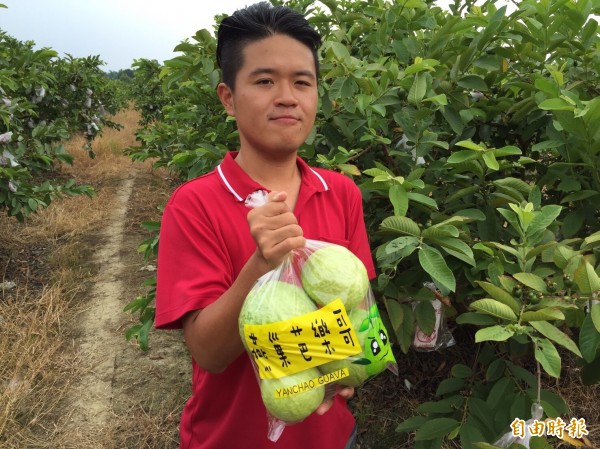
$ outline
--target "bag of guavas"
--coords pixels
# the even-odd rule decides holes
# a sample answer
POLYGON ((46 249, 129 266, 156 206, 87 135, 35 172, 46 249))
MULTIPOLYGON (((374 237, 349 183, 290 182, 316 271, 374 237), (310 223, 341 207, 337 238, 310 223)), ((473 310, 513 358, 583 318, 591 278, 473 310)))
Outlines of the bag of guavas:
MULTIPOLYGON (((252 361, 269 421, 268 439, 276 442, 286 426, 302 421, 316 410, 323 401, 332 397, 339 386, 357 387, 388 368, 397 375, 397 366, 387 332, 381 319, 371 289, 366 269, 361 260, 345 247, 314 240, 307 240, 305 247, 290 253, 278 267, 262 276, 247 295, 239 316, 239 328, 241 339, 252 361)), ((245 202, 250 207, 257 207, 267 202, 266 192, 259 191, 245 202)))

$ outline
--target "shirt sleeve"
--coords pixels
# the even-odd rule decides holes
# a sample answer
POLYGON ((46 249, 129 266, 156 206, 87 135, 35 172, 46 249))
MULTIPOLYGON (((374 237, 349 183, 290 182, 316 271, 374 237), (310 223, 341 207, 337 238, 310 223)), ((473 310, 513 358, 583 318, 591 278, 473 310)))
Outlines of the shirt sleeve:
POLYGON ((231 261, 221 236, 216 232, 210 218, 196 196, 176 192, 165 208, 161 222, 158 256, 155 327, 161 329, 182 328, 181 318, 190 311, 201 309, 218 299, 233 282, 231 261))

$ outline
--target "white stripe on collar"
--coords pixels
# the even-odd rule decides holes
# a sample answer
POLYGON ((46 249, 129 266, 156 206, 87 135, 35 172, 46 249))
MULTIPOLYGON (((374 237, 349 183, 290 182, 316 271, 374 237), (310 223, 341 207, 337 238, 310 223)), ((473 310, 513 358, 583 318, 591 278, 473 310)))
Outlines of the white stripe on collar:
MULTIPOLYGON (((221 178, 228 189, 234 196, 238 201, 245 201, 233 188, 227 180, 221 168, 221 165, 217 165, 217 170, 221 178)), ((308 167, 313 174, 318 177, 324 188, 326 192, 330 189, 322 176, 310 167, 308 167)))
POLYGON ((221 168, 221 165, 218 165, 217 168, 219 174, 221 178, 230 192, 234 195, 237 200, 241 202, 243 199, 232 187, 227 180, 221 168))
POLYGON ((323 185, 326 192, 327 191, 329 190, 328 186, 325 181, 322 177, 322 176, 317 173, 316 171, 309 167, 309 168, 319 179, 323 185))

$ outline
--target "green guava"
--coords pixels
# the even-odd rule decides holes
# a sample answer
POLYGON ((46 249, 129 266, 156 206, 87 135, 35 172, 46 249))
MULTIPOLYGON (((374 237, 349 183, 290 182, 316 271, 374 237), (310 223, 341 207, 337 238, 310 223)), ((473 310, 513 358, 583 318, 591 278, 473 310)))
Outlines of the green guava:
MULTIPOLYGON (((352 363, 353 360, 366 358, 363 351, 358 354, 342 360, 335 360, 319 366, 319 370, 324 374, 327 374, 345 368, 349 369, 349 376, 343 378, 336 382, 341 385, 352 387, 357 387, 361 385, 370 377, 367 371, 366 365, 352 363)), ((352 310, 348 314, 353 328, 358 338, 357 344, 362 348, 364 347, 368 331, 368 326, 361 331, 359 331, 364 320, 368 318, 368 313, 366 310, 357 308, 352 310)))
POLYGON ((317 310, 317 308, 301 287, 289 283, 276 280, 268 280, 261 284, 257 284, 248 294, 241 309, 238 321, 240 335, 245 346, 244 330, 244 324, 265 324, 287 320, 294 317, 303 315, 317 310))
POLYGON ((315 382, 310 382, 321 375, 320 371, 314 367, 306 370, 277 379, 265 379, 261 380, 260 389, 263 402, 271 415, 285 422, 292 423, 301 421, 315 411, 319 405, 323 402, 325 394, 325 387, 315 382))
POLYGON ((338 298, 342 300, 347 310, 351 310, 364 299, 369 287, 368 274, 362 261, 346 248, 338 245, 331 245, 317 249, 307 259, 302 268, 301 279, 303 287, 310 297, 318 304, 322 306, 327 304, 338 298))

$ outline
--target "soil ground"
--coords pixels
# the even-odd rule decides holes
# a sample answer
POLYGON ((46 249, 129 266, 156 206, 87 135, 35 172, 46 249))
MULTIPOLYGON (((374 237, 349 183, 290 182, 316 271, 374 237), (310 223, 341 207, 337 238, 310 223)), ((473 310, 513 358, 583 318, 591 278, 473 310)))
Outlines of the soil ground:
MULTIPOLYGON (((115 429, 114 442, 126 435, 131 439, 131 429, 127 432, 117 431, 129 417, 134 421, 141 416, 150 419, 171 417, 172 432, 170 436, 162 435, 161 447, 178 447, 177 433, 178 413, 189 393, 191 374, 189 357, 180 332, 156 332, 152 334, 150 350, 143 352, 136 344, 125 341, 125 331, 135 323, 135 317, 123 312, 123 308, 135 297, 146 293, 145 280, 153 276, 153 265, 144 265, 143 257, 136 250, 145 236, 138 226, 145 207, 137 205, 136 196, 156 189, 161 180, 153 173, 132 167, 127 178, 114 184, 118 201, 101 235, 92 260, 96 272, 89 296, 89 302, 79 321, 79 349, 92 369, 87 373, 70 393, 73 405, 70 425, 77 429, 97 429, 100 433, 109 428, 115 429)), ((114 447, 145 447, 127 440, 114 447)), ((155 193, 160 196, 165 194, 160 188, 155 193)), ((154 447, 156 441, 148 446, 154 447)))

